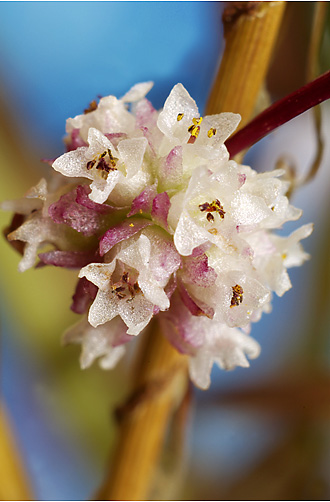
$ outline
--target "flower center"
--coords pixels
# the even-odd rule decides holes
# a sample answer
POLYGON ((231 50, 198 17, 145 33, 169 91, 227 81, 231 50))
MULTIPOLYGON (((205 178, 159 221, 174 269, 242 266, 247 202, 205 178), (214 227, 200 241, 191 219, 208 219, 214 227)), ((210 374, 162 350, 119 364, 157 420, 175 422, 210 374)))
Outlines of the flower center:
POLYGON ((140 289, 138 284, 136 280, 133 284, 130 278, 128 272, 124 272, 121 278, 121 280, 113 284, 111 284, 111 288, 112 292, 116 295, 118 299, 126 299, 126 301, 132 301, 135 296, 140 290, 140 289))
POLYGON ((243 289, 240 285, 236 284, 236 285, 232 287, 233 295, 232 295, 230 308, 237 306, 243 302, 243 289))
POLYGON ((87 170, 90 170, 95 167, 99 171, 102 178, 107 179, 109 172, 117 170, 116 166, 118 159, 113 156, 110 149, 108 149, 101 154, 87 163, 87 170), (105 160, 106 155, 109 160, 105 160))
POLYGON ((191 135, 188 141, 188 143, 193 144, 196 140, 199 134, 200 130, 200 125, 203 119, 204 118, 201 117, 197 118, 193 118, 192 120, 193 124, 188 128, 188 131, 191 135))
POLYGON ((223 207, 218 199, 217 199, 210 203, 206 202, 202 204, 198 205, 201 212, 207 212, 207 213, 206 217, 209 222, 213 222, 214 221, 214 217, 211 212, 215 212, 218 213, 221 219, 224 219, 224 216, 226 213, 223 208, 223 207))

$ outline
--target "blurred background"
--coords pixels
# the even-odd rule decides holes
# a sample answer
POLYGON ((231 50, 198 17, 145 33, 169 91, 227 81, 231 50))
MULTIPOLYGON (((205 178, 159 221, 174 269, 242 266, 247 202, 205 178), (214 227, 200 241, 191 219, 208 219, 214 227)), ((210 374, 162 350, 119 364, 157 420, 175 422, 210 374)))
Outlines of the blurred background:
MULTIPOLYGON (((302 267, 289 272, 294 287, 281 298, 274 298, 273 311, 252 328, 252 334, 262 346, 261 356, 249 368, 226 372, 213 368, 211 389, 204 392, 193 389, 193 410, 187 417, 187 440, 183 452, 169 443, 159 470, 153 494, 155 499, 280 499, 328 499, 330 495, 330 373, 330 301, 330 199, 330 106, 323 104, 323 133, 326 143, 323 161, 314 180, 293 194, 292 203, 305 211, 299 224, 315 222, 314 234, 303 245, 313 258, 302 267), (183 459, 179 466, 175 458, 183 459)), ((52 158, 62 153, 66 118, 81 113, 92 99, 109 94, 121 96, 136 82, 152 80, 156 83, 148 98, 160 108, 174 84, 181 81, 203 110, 223 49, 221 16, 225 3, 215 2, 0 2, 0 200, 18 198, 50 169, 40 158, 52 158)), ((79 370, 79 346, 60 347, 61 333, 78 318, 69 309, 75 284, 75 272, 48 267, 19 274, 17 268, 19 257, 3 239, 0 244, 1 330, 1 392, 11 416, 18 442, 38 500, 79 500, 88 498, 100 484, 117 433, 113 409, 123 401, 129 385, 130 369, 126 359, 114 371, 104 372, 95 365, 90 370, 79 370)), ((307 53, 315 2, 293 2, 288 4, 267 82, 271 100, 278 99, 305 83, 307 53)), ((317 149, 312 114, 308 112, 282 127, 250 150, 245 162, 259 170, 270 170, 284 153, 296 167, 299 177, 308 171, 317 149)), ((330 68, 330 20, 327 16, 320 57, 321 72, 330 68)), ((8 225, 12 215, 2 212, 0 216, 1 229, 8 225)), ((285 225, 286 235, 298 226, 285 225)))

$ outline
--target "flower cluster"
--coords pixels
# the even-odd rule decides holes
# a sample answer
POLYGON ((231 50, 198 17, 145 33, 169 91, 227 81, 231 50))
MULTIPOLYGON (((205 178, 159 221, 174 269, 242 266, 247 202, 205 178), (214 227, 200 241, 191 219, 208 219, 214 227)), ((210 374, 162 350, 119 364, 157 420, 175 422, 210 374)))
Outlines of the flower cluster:
POLYGON ((301 265, 308 257, 299 242, 312 232, 312 225, 304 225, 287 237, 276 236, 272 230, 300 217, 301 211, 293 207, 286 196, 288 182, 281 180, 282 170, 259 173, 230 159, 224 143, 237 127, 241 116, 231 113, 201 117, 195 102, 180 83, 173 88, 161 111, 157 111, 145 97, 152 83, 136 84, 121 100, 111 95, 92 102, 83 114, 67 120, 65 143, 68 151, 51 163, 54 171, 49 182, 43 179, 20 200, 3 202, 2 207, 16 212, 7 239, 21 245, 23 257, 19 265, 20 272, 33 267, 38 256, 38 266, 49 265, 78 269, 78 281, 71 308, 83 318, 64 334, 64 341, 82 343, 81 366, 86 368, 98 357, 103 368, 112 368, 124 353, 125 344, 144 329, 156 314, 165 335, 176 348, 189 356, 191 378, 198 387, 207 388, 210 383, 210 372, 214 362, 226 369, 249 365, 247 357, 256 358, 261 348, 249 335, 251 323, 259 320, 263 312, 270 312, 272 292, 282 295, 292 286, 286 268, 301 265), (51 243, 52 250, 38 254, 41 246, 51 243))

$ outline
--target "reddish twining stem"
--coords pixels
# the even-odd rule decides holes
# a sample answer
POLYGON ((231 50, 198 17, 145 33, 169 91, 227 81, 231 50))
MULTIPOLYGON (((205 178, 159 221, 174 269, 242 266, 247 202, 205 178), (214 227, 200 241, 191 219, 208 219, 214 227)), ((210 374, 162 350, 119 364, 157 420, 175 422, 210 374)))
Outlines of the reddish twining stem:
POLYGON ((330 98, 330 70, 316 79, 273 104, 256 117, 243 128, 227 140, 226 145, 231 157, 248 148, 278 127, 311 108, 324 101, 330 98))

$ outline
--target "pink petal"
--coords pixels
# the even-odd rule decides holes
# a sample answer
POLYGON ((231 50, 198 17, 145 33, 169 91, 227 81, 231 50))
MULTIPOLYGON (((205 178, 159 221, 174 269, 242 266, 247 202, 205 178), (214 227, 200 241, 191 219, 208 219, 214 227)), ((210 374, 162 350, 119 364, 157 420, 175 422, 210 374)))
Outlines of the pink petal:
POLYGON ((136 118, 136 127, 140 128, 147 125, 148 127, 152 126, 153 128, 156 124, 157 120, 157 112, 156 110, 148 99, 142 99, 136 106, 135 112, 136 118))
POLYGON ((133 200, 131 210, 127 216, 129 217, 134 215, 139 212, 150 213, 152 209, 153 200, 157 194, 156 185, 151 185, 145 189, 133 200))
POLYGON ((173 297, 170 309, 165 312, 161 312, 158 317, 162 327, 162 331, 166 337, 170 342, 179 352, 191 355, 195 355, 196 348, 200 347, 204 341, 205 334, 198 329, 196 331, 196 317, 192 316, 189 311, 182 302, 179 295, 176 293, 173 297))
POLYGON ((42 253, 38 255, 41 261, 37 266, 38 268, 43 265, 51 265, 68 268, 81 268, 92 262, 100 261, 100 256, 97 257, 95 252, 87 251, 69 251, 53 250, 53 251, 42 253))
POLYGON ((152 224, 152 222, 145 219, 131 218, 111 228, 104 234, 100 240, 99 252, 101 256, 104 256, 112 247, 118 243, 131 237, 142 230, 144 228, 152 224))
POLYGON ((178 290, 182 301, 187 308, 193 316, 201 316, 203 315, 211 319, 213 318, 214 314, 214 310, 210 307, 203 303, 199 301, 198 304, 196 302, 189 293, 181 281, 178 281, 178 290))
POLYGON ((67 152, 75 150, 79 147, 86 146, 88 146, 88 144, 81 138, 79 134, 80 130, 78 129, 73 129, 71 133, 71 137, 69 142, 67 142, 66 149, 67 147, 67 152))
POLYGON ((168 224, 167 220, 170 207, 171 203, 167 192, 164 192, 159 194, 153 199, 151 215, 153 220, 158 224, 167 230, 168 228, 168 224))
POLYGON ((113 208, 104 204, 97 204, 89 199, 87 194, 91 191, 88 185, 85 186, 79 186, 74 190, 64 195, 56 202, 51 205, 48 210, 49 215, 55 223, 63 223, 71 227, 86 236, 90 236, 99 233, 104 222, 104 216, 113 211, 113 208))
POLYGON ((81 205, 96 212, 100 214, 110 214, 113 210, 118 209, 112 206, 105 204, 100 204, 95 202, 90 199, 88 195, 92 192, 88 185, 79 185, 76 189, 76 202, 81 205))
POLYGON ((118 132, 120 133, 108 133, 104 135, 111 141, 111 142, 115 148, 117 148, 119 141, 127 138, 127 134, 126 133, 122 133, 118 132))
POLYGON ((211 286, 215 283, 217 276, 216 272, 213 268, 208 266, 208 258, 205 254, 201 254, 194 257, 194 252, 192 255, 184 258, 183 263, 183 267, 181 276, 184 282, 189 284, 193 284, 197 285, 201 287, 207 287, 211 286))
POLYGON ((82 314, 86 312, 89 308, 92 302, 95 298, 98 290, 97 286, 92 283, 84 277, 79 279, 76 288, 75 292, 72 298, 73 302, 71 306, 72 311, 78 314, 82 314))
POLYGON ((174 181, 182 176, 182 146, 176 146, 170 151, 165 160, 162 166, 162 171, 163 169, 162 175, 167 179, 174 181))

